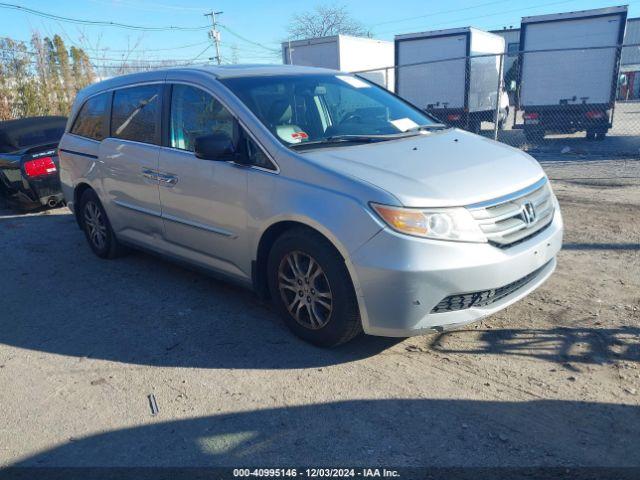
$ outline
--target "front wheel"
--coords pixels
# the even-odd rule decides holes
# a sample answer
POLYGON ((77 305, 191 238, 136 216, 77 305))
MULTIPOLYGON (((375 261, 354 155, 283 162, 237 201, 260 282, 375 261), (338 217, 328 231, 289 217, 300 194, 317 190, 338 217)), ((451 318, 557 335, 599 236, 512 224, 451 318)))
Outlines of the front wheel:
POLYGON ((352 283, 343 258, 325 238, 309 229, 297 228, 284 233, 277 239, 270 253, 267 265, 270 291, 272 299, 287 325, 296 335, 309 342, 319 346, 332 347, 349 341, 362 331, 358 307, 352 283))

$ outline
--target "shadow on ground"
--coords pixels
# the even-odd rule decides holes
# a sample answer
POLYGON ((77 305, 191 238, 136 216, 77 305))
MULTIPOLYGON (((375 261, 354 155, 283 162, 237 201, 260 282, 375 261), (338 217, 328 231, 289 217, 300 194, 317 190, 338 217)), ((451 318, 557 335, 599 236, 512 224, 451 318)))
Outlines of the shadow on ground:
POLYGON ((461 330, 444 333, 430 338, 429 347, 435 351, 448 354, 492 354, 535 358, 554 363, 602 364, 612 360, 623 361, 640 362, 640 328, 635 327, 617 328, 565 328, 557 327, 546 329, 501 329, 480 331, 476 330, 461 330))
POLYGON ((163 423, 161 415, 149 425, 105 433, 74 440, 19 462, 18 466, 275 466, 291 465, 338 466, 346 465, 429 466, 618 466, 640 465, 640 459, 637 455, 637 440, 640 436, 640 408, 635 406, 568 401, 549 401, 513 402, 421 399, 417 400, 369 400, 337 402, 243 412, 163 423))
MULTIPOLYGON (((527 141, 521 128, 512 130, 503 130, 498 132, 498 141, 526 151, 531 154, 565 154, 622 157, 638 158, 640 154, 640 136, 636 135, 610 133, 603 141, 589 141, 584 134, 566 135, 547 135, 544 139, 531 143, 527 141)), ((493 130, 483 130, 481 134, 486 137, 493 139, 493 130)), ((640 132, 640 128, 636 128, 636 133, 640 132)))
MULTIPOLYGON (((306 368, 344 363, 373 356, 395 345, 400 340, 363 336, 335 350, 324 350, 309 345, 292 336, 268 304, 261 303, 253 293, 150 255, 135 252, 115 261, 100 260, 92 254, 71 215, 0 217, 0 248, 5 252, 0 286, 3 313, 0 317, 0 342, 22 348, 84 358, 101 359, 136 364, 209 368, 274 369, 306 368)), ((456 331, 426 338, 429 348, 445 353, 514 355, 533 357, 556 363, 572 362, 601 363, 612 359, 640 361, 640 329, 570 328, 522 329, 456 331)), ((568 249, 637 249, 637 244, 568 244, 568 249)))
POLYGON ((252 292, 187 269, 157 257, 137 252, 116 260, 102 260, 93 255, 71 214, 0 217, 0 249, 3 253, 0 280, 0 342, 22 348, 82 358, 102 359, 135 364, 212 368, 264 369, 316 367, 344 363, 375 355, 395 344, 398 340, 363 336, 335 350, 323 350, 304 343, 291 334, 268 304, 261 303, 252 292))

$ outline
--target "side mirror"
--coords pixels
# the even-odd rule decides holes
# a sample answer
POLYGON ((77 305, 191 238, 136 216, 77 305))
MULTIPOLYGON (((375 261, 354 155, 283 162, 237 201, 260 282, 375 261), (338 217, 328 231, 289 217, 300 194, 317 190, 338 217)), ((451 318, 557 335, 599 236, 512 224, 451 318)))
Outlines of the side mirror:
POLYGON ((194 143, 194 148, 195 156, 202 159, 218 161, 227 161, 233 159, 236 152, 234 144, 231 138, 226 133, 216 133, 212 134, 196 137, 194 143))

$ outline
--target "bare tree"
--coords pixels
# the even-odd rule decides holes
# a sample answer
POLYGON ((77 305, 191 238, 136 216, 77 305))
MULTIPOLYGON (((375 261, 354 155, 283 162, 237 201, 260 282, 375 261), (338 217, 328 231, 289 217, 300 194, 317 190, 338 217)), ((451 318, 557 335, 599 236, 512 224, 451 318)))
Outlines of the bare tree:
POLYGON ((296 39, 311 38, 343 34, 357 36, 368 36, 369 33, 363 25, 352 17, 345 5, 318 5, 312 11, 298 14, 293 16, 288 27, 289 35, 291 39, 296 39))
POLYGON ((32 73, 31 62, 28 49, 24 42, 14 41, 8 38, 1 38, 0 43, 0 76, 2 80, 0 84, 0 91, 2 103, 0 111, 3 117, 8 114, 11 118, 39 115, 37 82, 32 73))

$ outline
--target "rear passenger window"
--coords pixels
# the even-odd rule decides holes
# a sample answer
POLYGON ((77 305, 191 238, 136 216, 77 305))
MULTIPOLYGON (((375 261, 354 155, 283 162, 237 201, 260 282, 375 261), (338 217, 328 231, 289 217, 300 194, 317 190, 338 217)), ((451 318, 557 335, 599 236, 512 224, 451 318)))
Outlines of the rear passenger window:
POLYGON ((170 132, 170 146, 179 149, 193 151, 196 137, 218 133, 227 134, 230 139, 234 139, 236 133, 234 132, 235 124, 234 118, 222 104, 207 93, 197 88, 185 85, 177 84, 172 87, 170 132))
POLYGON ((111 93, 104 93, 91 98, 86 101, 79 112, 70 133, 100 141, 106 137, 107 125, 107 118, 108 104, 110 99, 111 93))
POLYGON ((133 141, 152 144, 159 144, 160 134, 160 113, 161 85, 147 85, 136 87, 126 88, 115 91, 113 101, 111 131, 113 137, 133 141))

